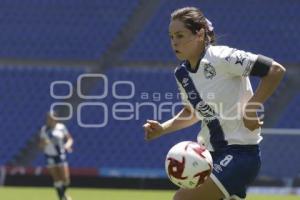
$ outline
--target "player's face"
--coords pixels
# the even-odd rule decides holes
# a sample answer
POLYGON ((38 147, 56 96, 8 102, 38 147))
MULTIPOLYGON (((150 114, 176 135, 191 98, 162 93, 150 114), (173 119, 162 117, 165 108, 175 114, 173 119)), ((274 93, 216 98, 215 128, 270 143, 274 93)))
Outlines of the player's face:
POLYGON ((56 121, 51 115, 47 114, 46 120, 46 124, 51 127, 53 127, 56 123, 56 121))
POLYGON ((191 30, 190 30, 185 27, 183 22, 179 20, 173 20, 170 22, 169 29, 169 34, 171 42, 171 45, 174 52, 179 60, 187 60, 194 59, 195 56, 198 60, 198 58, 201 52, 199 52, 199 43, 200 45, 199 35, 195 34, 193 34, 191 30))

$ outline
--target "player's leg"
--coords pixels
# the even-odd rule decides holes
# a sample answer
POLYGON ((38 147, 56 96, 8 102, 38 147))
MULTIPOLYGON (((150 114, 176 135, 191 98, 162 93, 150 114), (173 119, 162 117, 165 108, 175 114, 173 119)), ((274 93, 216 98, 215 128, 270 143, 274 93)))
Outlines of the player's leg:
POLYGON ((60 167, 61 177, 63 181, 65 184, 65 185, 69 186, 70 184, 70 175, 69 168, 67 164, 65 164, 60 167))
POLYGON ((66 191, 68 188, 70 184, 70 175, 69 168, 67 163, 62 163, 59 168, 60 176, 61 179, 63 183, 63 189, 64 195, 67 200, 72 199, 66 195, 66 191))
POLYGON ((222 192, 214 182, 211 178, 208 178, 203 185, 202 184, 199 188, 191 189, 179 189, 176 193, 173 198, 173 200, 216 200, 220 200, 224 198, 225 196, 222 192))
POLYGON ((53 165, 48 167, 48 170, 51 176, 53 181, 53 185, 57 192, 57 193, 59 200, 62 200, 63 198, 63 181, 61 179, 59 170, 57 166, 53 165))

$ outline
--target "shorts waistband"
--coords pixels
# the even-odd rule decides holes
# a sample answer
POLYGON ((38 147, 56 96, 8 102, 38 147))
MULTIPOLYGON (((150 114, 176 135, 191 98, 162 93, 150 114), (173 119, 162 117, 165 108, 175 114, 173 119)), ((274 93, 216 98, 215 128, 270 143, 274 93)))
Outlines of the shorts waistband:
POLYGON ((237 150, 244 151, 242 150, 249 151, 258 151, 260 150, 259 145, 229 145, 228 144, 227 149, 233 150, 237 150))
POLYGON ((260 148, 259 145, 237 145, 233 144, 235 145, 228 145, 222 149, 217 151, 214 151, 212 152, 219 153, 230 150, 235 151, 235 150, 237 151, 244 152, 242 151, 247 152, 260 152, 260 148))

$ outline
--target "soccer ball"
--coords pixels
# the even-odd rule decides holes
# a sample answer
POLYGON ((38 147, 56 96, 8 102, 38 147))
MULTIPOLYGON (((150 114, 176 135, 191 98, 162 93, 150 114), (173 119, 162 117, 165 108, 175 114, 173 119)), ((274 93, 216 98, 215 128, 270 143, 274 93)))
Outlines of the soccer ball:
POLYGON ((212 171, 212 165, 213 161, 210 153, 204 146, 195 142, 189 141, 183 141, 173 146, 169 151, 166 157, 165 164, 165 169, 168 176, 171 181, 176 185, 182 188, 187 188, 191 189, 199 186, 204 183, 204 181, 208 178, 212 171))

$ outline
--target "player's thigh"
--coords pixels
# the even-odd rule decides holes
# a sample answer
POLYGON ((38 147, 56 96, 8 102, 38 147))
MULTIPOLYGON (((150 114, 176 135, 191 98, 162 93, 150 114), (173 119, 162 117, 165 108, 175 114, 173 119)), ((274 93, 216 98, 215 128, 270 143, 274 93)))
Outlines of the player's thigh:
POLYGON ((62 165, 60 165, 59 168, 59 172, 61 180, 66 181, 64 182, 68 182, 70 178, 70 174, 68 165, 64 164, 62 165))
POLYGON ((208 178, 205 182, 204 184, 197 188, 193 189, 179 189, 175 194, 173 198, 173 200, 219 200, 225 197, 224 195, 218 187, 212 180, 211 178, 208 178))
POLYGON ((60 181, 61 179, 60 172, 57 166, 50 166, 52 167, 48 167, 48 170, 54 182, 55 181, 60 181))

